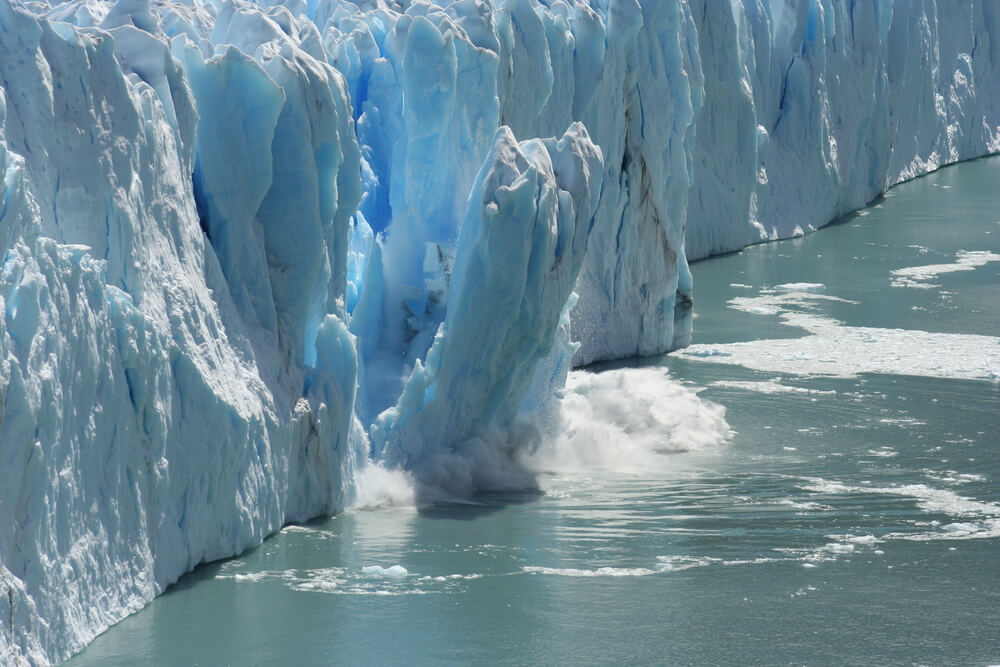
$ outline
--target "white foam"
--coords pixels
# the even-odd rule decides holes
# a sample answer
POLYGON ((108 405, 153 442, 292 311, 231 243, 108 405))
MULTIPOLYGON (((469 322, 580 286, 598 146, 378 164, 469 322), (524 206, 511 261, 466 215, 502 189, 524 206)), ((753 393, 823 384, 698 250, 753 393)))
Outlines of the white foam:
POLYGON ((898 539, 920 541, 947 539, 978 539, 1000 537, 1000 504, 975 500, 958 494, 948 489, 938 489, 922 484, 877 487, 869 485, 854 486, 818 478, 808 478, 802 488, 814 492, 835 495, 858 493, 867 495, 878 494, 912 498, 920 509, 929 514, 942 514, 961 520, 941 526, 936 520, 923 523, 935 530, 919 533, 893 532, 882 536, 884 540, 898 539))
POLYGON ((728 561, 718 558, 703 556, 670 555, 666 556, 657 556, 657 562, 653 568, 638 567, 634 568, 619 567, 579 568, 557 568, 537 566, 522 566, 522 571, 526 573, 573 577, 641 577, 680 571, 713 565, 740 565, 773 561, 777 559, 761 558, 749 560, 736 560, 728 561))
POLYGON ((471 574, 456 574, 432 576, 426 575, 418 578, 415 580, 421 582, 430 581, 441 583, 460 581, 468 581, 483 578, 484 575, 480 573, 475 573, 471 574))
POLYGON ((896 457, 899 453, 891 447, 881 447, 877 449, 871 449, 867 450, 868 454, 875 457, 885 458, 889 458, 896 457))
POLYGON ((367 462, 357 471, 354 482, 352 509, 374 509, 390 507, 411 507, 416 505, 415 483, 411 475, 401 470, 384 468, 380 463, 367 462))
POLYGON ((885 418, 879 419, 879 423, 886 424, 890 424, 902 426, 921 426, 926 425, 926 422, 913 418, 901 417, 899 418, 885 418))
POLYGON ((315 541, 326 541, 334 538, 335 534, 328 529, 318 526, 306 526, 295 524, 290 524, 281 529, 280 534, 285 535, 297 535, 304 539, 315 541))
POLYGON ((786 292, 820 292, 825 290, 825 285, 821 283, 795 282, 797 283, 787 283, 774 286, 775 290, 786 292))
POLYGON ((726 563, 716 558, 707 557, 679 556, 657 556, 658 563, 656 569, 661 572, 674 571, 681 571, 694 568, 707 566, 715 563, 730 564, 736 564, 735 562, 731 563, 726 563))
POLYGON ((728 388, 752 391, 765 394, 794 394, 817 395, 836 395, 836 390, 819 390, 782 384, 778 378, 774 378, 764 381, 744 381, 722 380, 713 382, 710 386, 724 388, 728 388))
MULTIPOLYGON (((335 567, 304 569, 266 570, 248 573, 232 572, 227 562, 215 579, 226 579, 241 583, 276 583, 296 591, 343 595, 407 595, 434 592, 408 583, 410 576, 406 568, 400 565, 386 567, 375 565, 351 571, 344 568, 335 567)), ((417 577, 412 580, 424 584, 446 584, 440 589, 447 591, 459 580, 470 580, 483 576, 478 574, 465 575, 450 575, 446 577, 417 577)))
POLYGON ((987 479, 984 475, 971 473, 960 473, 954 470, 936 471, 926 470, 924 476, 931 480, 958 485, 986 481, 987 479))
POLYGON ((317 578, 309 580, 299 580, 289 586, 294 590, 304 592, 340 593, 339 584, 336 580, 322 579, 317 578))
POLYGON ((811 501, 801 501, 788 498, 784 498, 777 501, 777 504, 789 506, 793 509, 801 511, 832 511, 834 507, 811 501))
POLYGON ((726 442, 731 435, 723 407, 699 397, 698 390, 672 379, 664 368, 616 369, 599 373, 587 371, 572 371, 557 404, 555 424, 516 423, 511 428, 480 432, 478 437, 462 443, 462 456, 447 451, 433 458, 419 480, 410 474, 375 463, 366 463, 354 476, 352 509, 374 509, 441 502, 457 502, 467 496, 453 491, 467 487, 512 490, 533 488, 538 473, 571 473, 595 471, 625 473, 663 472, 673 466, 672 454, 715 447, 726 442))
POLYGON ((1000 519, 992 518, 977 522, 958 522, 947 524, 937 531, 929 531, 921 533, 889 533, 886 538, 914 541, 960 540, 973 539, 983 539, 1000 538, 1000 519))
POLYGON ((555 437, 544 441, 536 451, 524 457, 525 466, 536 471, 565 472, 594 471, 637 473, 663 470, 671 465, 669 454, 716 447, 726 442, 732 435, 725 417, 725 408, 698 396, 699 391, 672 379, 663 368, 638 368, 599 372, 577 371, 570 374, 560 405, 560 426, 555 437))
POLYGON ((525 566, 521 569, 526 573, 573 577, 633 577, 654 575, 662 571, 645 568, 626 568, 604 567, 593 569, 565 568, 556 568, 536 566, 525 566))
POLYGON ((917 501, 917 505, 926 512, 946 514, 953 516, 1000 516, 1000 504, 980 501, 962 496, 950 490, 930 487, 925 484, 912 484, 877 487, 868 485, 860 486, 853 486, 816 478, 808 478, 802 489, 829 494, 841 494, 860 493, 868 495, 874 493, 895 496, 911 497, 917 501))
POLYGON ((955 263, 917 266, 900 268, 891 271, 891 286, 896 287, 906 287, 928 289, 940 286, 928 282, 942 274, 960 271, 970 271, 991 262, 1000 261, 1000 254, 984 251, 961 251, 957 254, 955 263))
POLYGON ((305 591, 333 592, 341 585, 348 581, 344 576, 344 570, 340 568, 322 568, 303 570, 290 569, 286 570, 265 570, 248 573, 230 573, 225 566, 215 578, 220 579, 229 579, 241 583, 250 583, 275 582, 286 586, 294 590, 305 591))
POLYGON ((835 559, 837 555, 853 552, 853 545, 827 545, 817 550, 792 550, 796 555, 785 557, 761 557, 738 559, 724 559, 716 557, 676 555, 666 556, 657 556, 657 562, 653 568, 637 567, 633 568, 619 567, 579 568, 558 568, 538 566, 523 566, 522 571, 526 573, 558 576, 587 578, 606 577, 640 577, 660 575, 697 568, 712 566, 726 567, 804 561, 811 564, 835 559))

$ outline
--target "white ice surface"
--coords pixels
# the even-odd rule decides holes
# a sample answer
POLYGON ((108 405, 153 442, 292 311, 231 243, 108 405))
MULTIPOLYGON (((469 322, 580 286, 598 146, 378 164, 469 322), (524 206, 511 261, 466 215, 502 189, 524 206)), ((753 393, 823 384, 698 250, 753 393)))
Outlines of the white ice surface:
POLYGON ((819 375, 851 377, 861 373, 874 373, 960 379, 978 379, 995 380, 1000 378, 1000 338, 980 335, 929 332, 916 330, 847 326, 836 320, 809 312, 816 301, 845 301, 837 297, 809 292, 791 292, 733 299, 730 303, 736 309, 760 315, 779 315, 784 324, 805 330, 807 335, 796 338, 765 339, 725 344, 697 344, 676 352, 677 356, 690 360, 737 365, 754 370, 800 375, 819 375))
POLYGON ((959 271, 971 271, 992 262, 1000 261, 1000 254, 984 251, 962 251, 956 254, 955 262, 946 264, 925 265, 895 269, 891 271, 891 286, 896 287, 910 287, 926 289, 932 289, 940 286, 929 282, 939 275, 959 271))
MULTIPOLYGON (((288 522, 345 508, 405 501, 408 473, 456 493, 520 482, 505 466, 560 410, 553 400, 573 363, 664 352, 690 340, 692 282, 687 259, 812 229, 869 201, 890 185, 954 161, 1000 150, 999 14, 990 0, 943 4, 684 0, 677 2, 578 0, 240 2, 71 0, 57 4, 0 0, 0 483, 0 654, 5 662, 62 660, 200 562, 241 552, 288 522), (404 471, 382 474, 370 455, 404 471)), ((902 358, 895 362, 918 372, 964 377, 998 373, 991 340, 843 327, 814 319, 812 365, 821 369, 841 343, 874 368, 885 347, 938 345, 942 359, 902 358)), ((721 417, 677 389, 665 389, 705 418, 702 434, 721 433, 721 417)), ((769 368, 796 364, 779 340, 769 368)), ((668 418, 650 408, 653 431, 668 418)))

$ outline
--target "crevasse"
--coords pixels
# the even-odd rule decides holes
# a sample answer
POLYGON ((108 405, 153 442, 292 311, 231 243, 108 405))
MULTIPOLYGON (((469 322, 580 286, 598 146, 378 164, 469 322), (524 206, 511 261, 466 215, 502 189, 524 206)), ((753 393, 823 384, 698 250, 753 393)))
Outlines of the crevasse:
POLYGON ((1000 150, 1000 9, 992 0, 868 2, 841 0, 410 0, 290 0, 277 4, 231 0, 0 2, 0 262, 0 664, 60 661, 201 562, 240 553, 286 523, 340 510, 350 502, 355 476, 373 462, 406 469, 425 485, 453 495, 528 483, 511 458, 557 410, 553 398, 572 364, 663 352, 689 342, 693 287, 687 261, 810 230, 868 202, 893 184, 948 163, 1000 150))

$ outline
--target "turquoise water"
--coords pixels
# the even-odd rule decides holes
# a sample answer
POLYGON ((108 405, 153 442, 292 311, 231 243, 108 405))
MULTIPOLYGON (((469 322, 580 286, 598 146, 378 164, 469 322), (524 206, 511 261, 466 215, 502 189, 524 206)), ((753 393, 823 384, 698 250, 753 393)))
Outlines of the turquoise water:
POLYGON ((685 352, 642 363, 688 394, 662 393, 680 422, 661 427, 672 445, 650 450, 651 464, 626 473, 570 468, 541 475, 542 494, 484 497, 476 504, 356 511, 285 531, 240 558, 201 567, 147 607, 102 635, 70 664, 565 664, 991 664, 1000 662, 1000 310, 1000 237, 1000 157, 961 164, 898 187, 874 206, 814 235, 756 247, 696 264, 695 346, 685 352), (723 405, 733 435, 727 442, 683 449, 697 411, 697 400, 723 405))

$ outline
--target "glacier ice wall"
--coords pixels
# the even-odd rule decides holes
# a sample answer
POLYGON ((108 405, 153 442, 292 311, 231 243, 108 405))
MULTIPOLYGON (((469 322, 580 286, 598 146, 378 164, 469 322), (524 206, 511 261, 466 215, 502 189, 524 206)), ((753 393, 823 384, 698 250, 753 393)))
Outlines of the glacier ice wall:
POLYGON ((689 196, 686 245, 690 259, 734 250, 753 242, 802 234, 866 204, 893 185, 953 162, 1000 151, 999 81, 1000 73, 1000 9, 995 2, 858 2, 774 0, 725 3, 694 0, 689 4, 697 26, 704 83, 704 104, 697 120, 693 183, 689 196))
POLYGON ((865 2, 842 0, 284 0, 120 0, 0 1, 0 262, 0 663, 48 662, 66 657, 200 562, 239 553, 286 523, 340 510, 350 501, 355 477, 370 461, 401 467, 454 495, 524 483, 510 456, 547 419, 570 365, 666 351, 689 342, 692 289, 688 260, 807 231, 868 202, 891 185, 951 162, 1000 151, 1000 10, 992 0, 865 2))
MULTIPOLYGON (((334 71, 290 73, 301 88, 271 86, 280 113, 261 112, 263 132, 294 134, 320 155, 313 164, 303 155, 280 155, 281 144, 266 142, 265 175, 230 171, 228 181, 211 172, 197 138, 211 120, 207 103, 197 111, 189 78, 161 39, 133 24, 79 32, 3 2, 0 11, 4 193, 0 222, 3 262, 0 272, 0 515, 1 656, 40 662, 65 656, 98 631, 144 603, 195 564, 239 552, 289 522, 343 507, 343 475, 353 470, 348 434, 353 418, 355 356, 344 313, 329 305, 343 295, 329 257, 345 264, 347 223, 360 195, 357 144, 335 135, 352 124, 345 95, 334 71), (216 204, 204 221, 243 239, 214 252, 199 222, 196 191, 216 204), (260 269, 254 302, 228 279, 237 253, 247 254, 242 270, 260 269), (272 163, 287 168, 295 161, 305 178, 283 181, 270 174, 272 163), (334 367, 304 361, 307 346, 338 359, 334 367), (321 116, 314 131, 303 131, 301 114, 321 116), (334 90, 341 106, 321 109, 315 100, 329 98, 334 90), (231 198, 258 209, 246 218, 231 198), (340 174, 356 187, 334 188, 340 174), (295 234, 276 233, 269 226, 288 226, 295 234), (288 284, 295 276, 313 289, 288 284)), ((236 57, 231 75, 240 89, 247 62, 236 57)))

